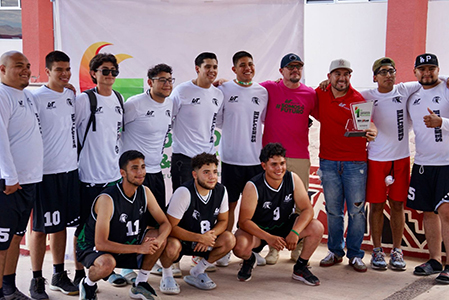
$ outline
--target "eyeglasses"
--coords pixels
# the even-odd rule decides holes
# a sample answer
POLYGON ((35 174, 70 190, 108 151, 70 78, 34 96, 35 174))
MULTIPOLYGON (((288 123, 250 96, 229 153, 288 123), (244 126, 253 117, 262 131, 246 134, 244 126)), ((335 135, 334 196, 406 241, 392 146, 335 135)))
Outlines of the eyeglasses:
POLYGON ((159 77, 154 77, 150 79, 155 80, 157 80, 164 85, 165 83, 172 84, 175 82, 175 78, 171 78, 159 77))
POLYGON ((396 71, 395 69, 387 69, 389 70, 384 69, 379 71, 378 70, 377 75, 386 76, 388 74, 392 76, 393 75, 397 72, 396 71))
POLYGON ((117 77, 119 73, 119 71, 114 69, 98 69, 95 71, 99 71, 103 74, 102 75, 106 76, 110 74, 114 77, 117 77))
POLYGON ((296 68, 296 69, 301 70, 303 66, 299 64, 297 65, 292 65, 288 64, 290 65, 285 66, 288 70, 292 70, 296 68))

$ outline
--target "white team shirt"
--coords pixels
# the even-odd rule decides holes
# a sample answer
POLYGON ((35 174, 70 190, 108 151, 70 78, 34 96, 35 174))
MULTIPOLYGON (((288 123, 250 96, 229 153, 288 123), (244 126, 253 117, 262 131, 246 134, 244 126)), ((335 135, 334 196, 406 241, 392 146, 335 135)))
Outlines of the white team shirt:
POLYGON ((411 96, 408 102, 408 110, 413 124, 413 128, 415 135, 416 148, 415 163, 420 165, 441 166, 449 165, 449 90, 446 86, 446 82, 443 81, 435 87, 427 90, 422 88, 416 93, 411 96), (430 114, 427 110, 428 107, 438 115, 443 118, 443 122, 441 128, 428 128, 424 125, 423 117, 430 114))
POLYGON ((137 150, 141 152, 145 155, 146 173, 157 173, 161 171, 160 165, 163 154, 165 141, 171 129, 171 125, 173 105, 172 100, 166 99, 162 104, 152 99, 148 90, 147 92, 129 98, 124 104, 125 110, 124 121, 125 119, 125 131, 122 132, 121 143, 122 143, 121 152, 122 153, 128 150, 137 150))
MULTIPOLYGON (((94 127, 91 125, 79 157, 79 176, 81 181, 86 183, 97 184, 107 183, 115 181, 121 178, 118 164, 119 156, 119 140, 121 135, 122 123, 122 109, 118 100, 114 92, 109 96, 103 96, 95 93, 97 99, 96 126, 96 131, 92 131, 94 127)), ((84 138, 85 132, 90 116, 90 103, 87 93, 82 93, 76 97, 76 119, 77 131, 81 144, 84 138)))
POLYGON ((170 97, 173 101, 173 142, 172 149, 173 153, 180 153, 192 158, 197 155, 204 152, 211 154, 215 154, 214 142, 216 121, 218 112, 223 103, 223 95, 221 91, 213 86, 207 89, 197 86, 191 81, 187 81, 177 86, 173 91, 170 97))
MULTIPOLYGON (((176 189, 171 198, 169 204, 167 211, 167 214, 175 218, 180 220, 189 207, 191 202, 191 194, 188 188, 183 186, 176 189)), ((229 210, 228 199, 228 195, 225 187, 225 192, 222 200, 219 213, 224 213, 229 210)), ((207 202, 207 199, 212 195, 212 190, 210 190, 207 196, 202 196, 197 191, 197 196, 207 202)))
POLYGON ((368 144, 368 159, 376 161, 392 161, 404 158, 410 156, 409 145, 409 133, 410 125, 407 110, 407 101, 411 94, 417 91, 422 86, 417 82, 411 82, 407 83, 401 83, 394 85, 393 90, 387 93, 380 93, 377 88, 360 92, 366 101, 374 101, 372 119, 378 131, 376 139, 368 144))
POLYGON ((66 89, 61 93, 53 90, 43 85, 39 89, 32 91, 41 121, 43 145, 44 145, 44 174, 54 174, 72 171, 77 169, 77 141, 75 119, 75 96, 72 90, 66 89))
POLYGON ((233 81, 229 81, 218 87, 223 92, 224 98, 223 106, 218 115, 217 126, 222 128, 222 134, 219 151, 220 155, 222 161, 229 164, 245 166, 260 165, 259 155, 262 148, 262 123, 264 122, 268 100, 268 93, 266 89, 257 83, 253 83, 251 86, 245 87, 239 85, 233 81))
POLYGON ((43 169, 43 148, 39 117, 35 106, 32 94, 26 90, 19 90, 0 83, 0 178, 5 180, 6 185, 23 184, 27 184, 36 183, 42 181, 43 169))

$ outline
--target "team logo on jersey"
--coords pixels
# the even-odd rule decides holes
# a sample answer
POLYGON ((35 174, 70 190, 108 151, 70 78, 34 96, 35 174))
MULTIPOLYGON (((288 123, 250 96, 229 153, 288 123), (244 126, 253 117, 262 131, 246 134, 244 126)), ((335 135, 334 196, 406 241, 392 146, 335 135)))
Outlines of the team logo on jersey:
POLYGON ((171 117, 171 111, 170 110, 166 110, 165 113, 166 116, 171 117))
POLYGON ((115 153, 118 154, 119 152, 119 148, 117 144, 115 147, 115 153))
POLYGON ((266 201, 265 203, 264 201, 263 208, 266 209, 271 209, 271 207, 272 203, 270 201, 266 201))
POLYGON ((142 215, 143 214, 145 210, 144 211, 144 206, 141 206, 139 209, 139 214, 142 215))
POLYGON ((396 96, 398 97, 393 97, 392 100, 393 103, 402 103, 401 98, 400 96, 396 96))
POLYGON ((195 105, 199 105, 201 102, 200 103, 200 98, 193 98, 191 103, 195 105))
POLYGON ((101 114, 105 111, 103 111, 103 107, 101 106, 99 107, 97 107, 95 114, 101 114))
POLYGON ((22 100, 18 100, 18 103, 20 107, 24 107, 24 101, 22 100))
POLYGON ((421 99, 419 98, 417 99, 415 99, 412 105, 420 105, 420 103, 421 99))
POLYGON ((200 212, 196 210, 194 210, 192 214, 192 216, 194 219, 199 220, 200 216, 200 212))
POLYGON ((229 102, 233 103, 238 102, 238 96, 232 96, 229 98, 229 102))
POLYGON ((214 216, 217 216, 219 213, 220 209, 218 208, 216 208, 214 212, 214 216))
POLYGON ((51 101, 47 103, 47 107, 45 108, 49 109, 53 109, 57 107, 56 106, 55 101, 51 101))
POLYGON ((285 103, 289 103, 292 102, 292 99, 287 99, 286 98, 285 103))
POLYGON ((124 223, 126 223, 128 218, 128 215, 124 213, 122 213, 119 218, 119 222, 124 223))
POLYGON ((69 106, 73 106, 73 103, 71 98, 67 98, 66 101, 66 102, 69 106))
POLYGON ((154 112, 155 111, 147 111, 146 116, 149 117, 155 117, 154 112))
POLYGON ((373 104, 374 106, 378 106, 378 101, 380 100, 374 100, 373 104))
POLYGON ((123 114, 123 110, 122 110, 121 106, 115 106, 115 110, 118 114, 122 115, 123 114))
POLYGON ((218 103, 218 99, 214 98, 212 98, 212 103, 217 106, 220 105, 218 103))
POLYGON ((440 96, 435 96, 432 100, 432 102, 439 104, 440 98, 440 96))
POLYGON ((285 196, 284 202, 288 203, 289 202, 293 200, 292 195, 293 194, 289 194, 285 196))
POLYGON ((258 97, 252 97, 252 103, 257 104, 255 105, 260 105, 260 101, 258 97))

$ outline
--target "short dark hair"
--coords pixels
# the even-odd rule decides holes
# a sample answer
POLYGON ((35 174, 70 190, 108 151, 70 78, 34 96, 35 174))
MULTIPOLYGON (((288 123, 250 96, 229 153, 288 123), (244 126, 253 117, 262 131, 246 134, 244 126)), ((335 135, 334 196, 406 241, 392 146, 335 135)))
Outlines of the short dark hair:
POLYGON ((140 152, 136 150, 128 150, 121 155, 119 159, 119 168, 125 170, 128 164, 128 162, 139 158, 145 160, 145 155, 140 152))
POLYGON ((216 54, 209 52, 202 52, 204 53, 200 53, 195 59, 195 65, 199 67, 201 67, 201 66, 205 59, 214 59, 218 61, 216 54))
POLYGON ((172 74, 172 68, 169 66, 165 64, 161 63, 162 64, 158 64, 150 68, 147 73, 148 79, 150 79, 156 76, 161 72, 165 72, 171 74, 172 74))
POLYGON ((268 143, 261 151, 259 158, 261 162, 265 163, 271 158, 275 156, 280 156, 285 157, 286 153, 286 149, 279 143, 268 143))
POLYGON ((55 50, 57 51, 53 51, 47 54, 45 58, 46 68, 50 70, 51 70, 52 66, 54 62, 70 62, 70 59, 68 55, 61 51, 59 51, 55 50))
POLYGON ((239 51, 233 55, 232 62, 233 60, 233 65, 236 66, 238 62, 238 60, 244 57, 248 57, 252 59, 253 59, 252 55, 248 52, 244 51, 239 51))
POLYGON ((210 164, 214 163, 217 167, 219 162, 215 154, 209 154, 204 152, 192 158, 191 163, 193 170, 197 171, 199 169, 204 165, 210 164))
MULTIPOLYGON (((117 70, 119 70, 119 68, 116 57, 112 54, 108 53, 99 53, 92 58, 89 64, 90 71, 92 71, 96 72, 97 70, 103 63, 108 62, 112 63, 117 70)), ((92 78, 93 83, 97 84, 97 80, 91 75, 91 80, 92 78)))

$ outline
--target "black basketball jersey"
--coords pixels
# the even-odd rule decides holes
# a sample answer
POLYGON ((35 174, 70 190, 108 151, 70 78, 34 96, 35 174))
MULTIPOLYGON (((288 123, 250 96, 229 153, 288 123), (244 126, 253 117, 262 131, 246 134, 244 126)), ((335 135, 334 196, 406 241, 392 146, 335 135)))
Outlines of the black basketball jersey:
POLYGON ((94 201, 92 206, 91 213, 78 238, 78 246, 82 249, 95 246, 95 228, 97 215, 94 210, 95 203, 100 196, 104 194, 108 195, 113 200, 113 213, 110 222, 110 228, 108 240, 123 244, 136 244, 140 243, 143 234, 147 226, 150 214, 147 210, 147 201, 144 186, 139 186, 131 199, 127 197, 122 189, 122 183, 117 183, 116 185, 106 188, 94 201))
POLYGON ((288 219, 294 210, 295 204, 293 197, 294 187, 292 172, 286 171, 281 184, 277 190, 269 186, 265 179, 265 172, 257 175, 249 181, 253 183, 257 190, 258 198, 256 209, 252 218, 252 221, 262 229, 265 230, 272 230, 282 226, 288 219))
POLYGON ((188 189, 191 195, 190 204, 183 216, 178 225, 182 228, 189 231, 202 234, 212 229, 216 223, 220 210, 221 205, 224 198, 225 188, 221 183, 217 183, 215 187, 209 195, 207 199, 205 200, 199 195, 194 183, 193 179, 181 185, 188 189))

